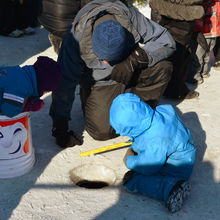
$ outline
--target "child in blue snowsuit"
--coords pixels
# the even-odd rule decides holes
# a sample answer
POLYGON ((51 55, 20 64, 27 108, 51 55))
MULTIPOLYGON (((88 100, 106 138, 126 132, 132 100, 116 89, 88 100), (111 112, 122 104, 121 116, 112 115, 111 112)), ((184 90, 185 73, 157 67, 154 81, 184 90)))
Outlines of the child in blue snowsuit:
POLYGON ((131 148, 135 153, 135 155, 130 155, 126 157, 126 165, 131 170, 126 173, 124 177, 123 183, 126 189, 131 192, 143 194, 159 200, 165 201, 169 211, 171 212, 175 212, 181 209, 184 200, 189 195, 189 183, 187 182, 192 172, 195 159, 195 150, 189 130, 185 127, 180 119, 171 105, 161 105, 153 109, 136 95, 130 93, 126 93, 120 95, 114 99, 110 109, 110 123, 117 133, 123 136, 130 136, 132 143, 131 148))
POLYGON ((38 111, 43 107, 44 103, 40 98, 43 94, 50 91, 54 91, 58 86, 61 81, 62 75, 61 68, 59 64, 52 59, 41 55, 33 65, 27 65, 23 67, 18 66, 2 67, 0 65, 0 113, 8 117, 14 117, 22 112, 31 111, 38 111))

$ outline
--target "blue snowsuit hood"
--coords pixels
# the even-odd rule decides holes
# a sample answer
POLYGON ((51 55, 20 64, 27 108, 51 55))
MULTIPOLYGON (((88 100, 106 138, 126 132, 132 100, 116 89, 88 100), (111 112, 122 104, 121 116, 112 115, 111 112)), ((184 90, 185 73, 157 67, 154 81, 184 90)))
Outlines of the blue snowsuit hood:
POLYGON ((122 136, 128 136, 132 139, 138 136, 146 130, 151 126, 152 118, 154 114, 154 110, 148 105, 135 95, 130 93, 125 93, 127 94, 120 95, 114 99, 110 109, 110 122, 111 126, 115 129, 116 133, 121 135, 122 136))

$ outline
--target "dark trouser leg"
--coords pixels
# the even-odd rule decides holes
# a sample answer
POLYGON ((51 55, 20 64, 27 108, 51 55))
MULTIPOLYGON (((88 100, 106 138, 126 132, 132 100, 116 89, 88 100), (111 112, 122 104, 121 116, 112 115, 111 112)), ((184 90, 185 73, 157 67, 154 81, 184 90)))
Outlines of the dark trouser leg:
POLYGON ((5 0, 1 0, 0 7, 0 34, 2 35, 6 35, 6 36, 12 32, 12 31, 16 29, 16 18, 17 2, 5 0))
MULTIPOLYGON (((187 76, 187 82, 191 83, 195 83, 199 81, 202 81, 201 74, 202 68, 202 64, 201 66, 199 58, 196 53, 198 48, 198 44, 196 40, 197 39, 192 39, 190 47, 192 52, 191 55, 190 61, 188 65, 187 76)), ((201 55, 202 57, 203 55, 203 51, 200 51, 201 55)), ((199 50, 198 51, 199 53, 199 50)))
MULTIPOLYGON (((209 52, 206 52, 203 58, 203 70, 201 74, 202 74, 202 76, 207 74, 211 71, 210 70, 209 64, 210 56, 209 52)), ((216 38, 206 38, 207 43, 209 47, 209 51, 212 51, 216 43, 216 38)))
POLYGON ((213 50, 215 57, 215 62, 216 62, 220 61, 220 38, 219 36, 216 40, 216 42, 215 46, 213 50))
MULTIPOLYGON (((190 177, 192 172, 193 167, 193 164, 178 166, 169 166, 168 171, 169 169, 169 173, 165 172, 163 172, 163 168, 159 173, 152 175, 144 175, 135 171, 132 175, 132 178, 124 185, 127 190, 134 193, 140 193, 144 195, 146 195, 152 198, 164 201, 167 201, 169 194, 170 193, 172 189, 178 181, 183 180, 187 181, 190 177)), ((166 164, 165 167, 166 169, 166 164)))
POLYGON ((17 16, 16 23, 16 28, 21 30, 28 27, 28 21, 27 10, 31 10, 29 9, 28 9, 25 0, 22 4, 18 4, 17 9, 17 13, 16 11, 17 16))
POLYGON ((120 94, 124 93, 126 87, 122 84, 118 83, 117 84, 102 86, 95 86, 91 87, 91 89, 88 87, 81 87, 81 100, 83 107, 85 119, 85 128, 86 130, 94 139, 99 140, 107 140, 113 138, 117 136, 115 133, 114 129, 110 126, 109 121, 109 110, 111 105, 114 98, 120 94))
POLYGON ((136 172, 132 174, 132 178, 123 186, 130 192, 135 193, 140 193, 155 199, 163 201, 167 201, 170 192, 173 187, 181 178, 180 178, 173 176, 162 175, 158 173, 158 174, 148 176, 136 172))
POLYGON ((170 59, 173 65, 173 70, 172 77, 166 89, 164 95, 170 98, 183 98, 189 91, 185 83, 187 78, 187 71, 191 56, 189 52, 186 47, 178 43, 176 44, 177 48, 173 55, 172 55, 170 59))
POLYGON ((141 72, 137 80, 137 85, 131 89, 131 92, 137 95, 143 100, 153 107, 157 106, 159 102, 159 101, 163 94, 170 79, 172 72, 172 66, 171 62, 167 61, 162 61, 160 62, 159 62, 153 66, 146 69, 141 72))
POLYGON ((80 77, 82 70, 82 68, 80 64, 81 60, 80 55, 77 49, 73 51, 73 48, 78 48, 78 44, 76 40, 73 38, 71 33, 68 33, 63 41, 59 54, 58 58, 58 62, 61 66, 62 70, 62 80, 59 86, 52 94, 52 101, 50 109, 50 114, 53 120, 54 121, 58 121, 63 120, 67 121, 70 120, 70 114, 72 109, 72 105, 75 97, 75 90, 76 86, 79 82, 80 77))

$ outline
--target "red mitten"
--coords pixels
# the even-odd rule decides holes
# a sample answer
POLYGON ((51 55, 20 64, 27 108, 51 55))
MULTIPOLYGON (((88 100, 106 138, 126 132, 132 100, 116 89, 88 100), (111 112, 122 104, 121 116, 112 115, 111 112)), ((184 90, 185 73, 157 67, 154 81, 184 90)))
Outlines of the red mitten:
POLYGON ((44 101, 40 99, 27 98, 29 99, 27 101, 23 108, 23 112, 27 112, 31 111, 35 112, 33 111, 38 111, 42 109, 44 105, 44 101))

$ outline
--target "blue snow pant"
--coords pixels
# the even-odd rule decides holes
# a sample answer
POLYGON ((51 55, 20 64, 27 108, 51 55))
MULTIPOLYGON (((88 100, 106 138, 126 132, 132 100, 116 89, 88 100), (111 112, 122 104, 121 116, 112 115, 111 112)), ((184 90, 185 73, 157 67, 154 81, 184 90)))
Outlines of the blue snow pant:
POLYGON ((158 200, 167 201, 170 192, 176 183, 181 180, 188 180, 190 177, 192 173, 194 163, 195 155, 195 150, 193 150, 188 153, 190 153, 189 157, 193 158, 192 162, 188 164, 187 160, 185 164, 181 162, 180 161, 181 165, 179 166, 175 163, 177 162, 170 159, 168 159, 167 162, 161 170, 157 173, 153 175, 144 175, 140 173, 136 172, 134 172, 131 179, 124 185, 126 189, 130 192, 136 193, 140 193, 142 194, 158 200), (171 164, 175 164, 175 166, 173 165, 171 164))

